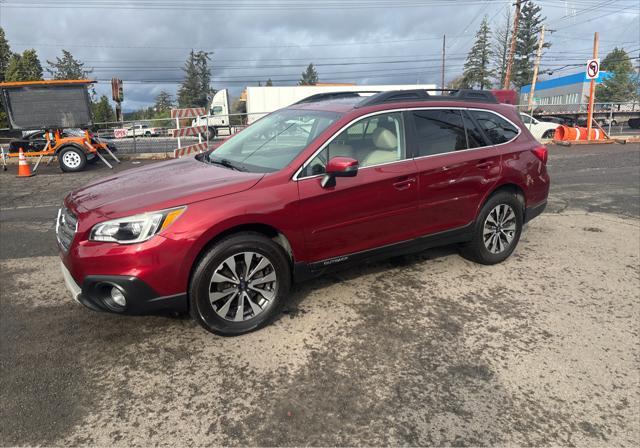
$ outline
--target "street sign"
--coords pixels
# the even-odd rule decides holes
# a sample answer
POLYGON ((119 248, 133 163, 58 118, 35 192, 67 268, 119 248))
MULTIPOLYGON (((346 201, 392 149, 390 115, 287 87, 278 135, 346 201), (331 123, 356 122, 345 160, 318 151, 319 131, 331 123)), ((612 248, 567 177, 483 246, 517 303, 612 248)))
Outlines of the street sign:
POLYGON ((586 70, 586 75, 587 79, 594 79, 598 78, 599 74, 600 60, 598 59, 591 59, 587 61, 586 70))

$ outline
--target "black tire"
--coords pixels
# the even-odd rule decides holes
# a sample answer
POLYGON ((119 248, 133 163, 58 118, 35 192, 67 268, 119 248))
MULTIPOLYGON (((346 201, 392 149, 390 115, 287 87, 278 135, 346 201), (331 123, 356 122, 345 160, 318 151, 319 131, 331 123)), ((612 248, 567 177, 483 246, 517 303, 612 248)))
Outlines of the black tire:
POLYGON ((213 140, 216 138, 217 134, 217 129, 214 127, 209 127, 208 130, 208 136, 209 140, 213 140))
POLYGON ((542 138, 553 138, 554 134, 555 134, 555 130, 551 129, 548 130, 543 133, 542 138))
POLYGON ((68 146, 62 148, 57 154, 60 167, 64 172, 78 172, 83 170, 87 163, 87 159, 85 153, 80 149, 73 146, 68 146))
MULTIPOLYGON (((474 225, 473 239, 462 247, 462 255, 466 258, 482 264, 489 265, 500 263, 509 257, 517 245, 522 231, 523 223, 523 205, 516 195, 506 191, 499 191, 491 196, 482 207, 474 225), (507 222, 499 227, 507 229, 507 225, 511 225, 512 220, 515 227, 510 243, 506 244, 508 229, 504 232, 497 232, 501 240, 493 240, 489 238, 489 247, 493 241, 499 247, 504 241, 504 249, 497 253, 491 252, 485 243, 484 233, 485 223, 490 213, 495 213, 496 208, 505 205, 510 208, 514 215, 514 219, 507 222)), ((491 220, 497 215, 493 214, 491 220)), ((511 216, 507 212, 506 216, 511 216)))
POLYGON ((208 331, 223 336, 235 336, 253 331, 269 323, 279 312, 289 293, 291 282, 291 270, 289 258, 280 246, 262 234, 251 232, 246 232, 225 238, 213 245, 199 260, 196 264, 189 287, 189 310, 192 318, 208 331), (251 289, 249 278, 242 279, 247 296, 236 293, 243 290, 241 282, 234 284, 221 282, 214 284, 214 273, 219 272, 230 278, 229 265, 223 264, 233 256, 236 273, 241 272, 250 273, 252 269, 257 269, 262 259, 266 259, 271 264, 256 273, 266 278, 274 273, 277 280, 273 283, 268 283, 272 297, 270 300, 251 289), (230 317, 239 315, 240 297, 243 303, 248 295, 253 295, 249 304, 241 314, 243 320, 233 321, 230 317), (210 300, 210 294, 219 291, 225 292, 234 291, 213 302, 217 304, 216 308, 210 300), (244 252, 254 253, 249 263, 250 269, 245 269, 244 252), (259 305, 260 299, 264 303, 262 311, 256 313, 253 305, 259 305), (223 289, 216 286, 225 284, 223 289), (224 319, 220 313, 225 313, 224 319))

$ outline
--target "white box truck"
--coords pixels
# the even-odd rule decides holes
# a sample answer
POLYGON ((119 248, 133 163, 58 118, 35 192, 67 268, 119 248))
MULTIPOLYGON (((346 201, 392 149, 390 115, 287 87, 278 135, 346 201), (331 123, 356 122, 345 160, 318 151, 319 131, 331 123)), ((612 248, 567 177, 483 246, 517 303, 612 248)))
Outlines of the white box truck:
MULTIPOLYGON (((246 87, 246 104, 247 124, 251 124, 269 113, 288 106, 303 99, 319 93, 359 91, 367 91, 374 92, 394 90, 429 89, 436 89, 436 84, 406 84, 402 85, 330 85, 308 86, 284 86, 246 87)), ((220 131, 234 133, 229 121, 229 114, 230 108, 228 91, 224 89, 217 92, 214 96, 209 106, 209 117, 205 116, 196 117, 193 121, 191 126, 207 125, 210 139, 220 134, 220 131)))

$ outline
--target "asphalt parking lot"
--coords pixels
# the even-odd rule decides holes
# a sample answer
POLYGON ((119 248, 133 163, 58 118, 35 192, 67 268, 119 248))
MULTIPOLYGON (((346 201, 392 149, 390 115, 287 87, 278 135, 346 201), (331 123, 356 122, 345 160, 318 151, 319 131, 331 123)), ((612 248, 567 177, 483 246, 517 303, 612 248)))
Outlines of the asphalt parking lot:
MULTIPOLYGON (((235 338, 214 337, 185 317, 125 317, 95 313, 73 302, 65 289, 59 269, 54 232, 54 214, 67 191, 110 172, 98 163, 83 173, 62 175, 54 163, 32 179, 15 179, 15 166, 0 174, 0 391, 0 445, 374 445, 525 445, 638 446, 640 436, 640 144, 551 147, 549 167, 553 182, 548 210, 527 226, 516 252, 505 264, 488 267, 467 262, 451 246, 355 268, 295 286, 291 301, 274 324, 258 332, 235 338)), ((125 161, 117 170, 149 163, 125 161)))

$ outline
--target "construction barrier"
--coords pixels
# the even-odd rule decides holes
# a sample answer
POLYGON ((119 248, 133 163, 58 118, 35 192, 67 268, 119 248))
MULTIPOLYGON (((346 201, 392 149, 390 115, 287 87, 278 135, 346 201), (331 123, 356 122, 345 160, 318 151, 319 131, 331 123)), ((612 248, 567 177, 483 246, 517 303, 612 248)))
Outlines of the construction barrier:
POLYGON ((204 135, 207 130, 207 125, 200 125, 202 126, 189 127, 185 128, 173 129, 171 131, 173 137, 180 137, 193 136, 204 135))
POLYGON ((563 141, 571 141, 594 140, 604 140, 606 136, 604 132, 598 129, 591 129, 591 134, 590 138, 587 138, 588 129, 583 127, 575 128, 577 127, 570 127, 562 125, 558 127, 555 131, 554 136, 554 140, 563 141))
POLYGON ((208 145, 205 141, 201 143, 199 143, 180 148, 174 150, 174 158, 178 158, 194 153, 200 153, 205 151, 208 149, 208 145))
POLYGON ((181 109, 171 109, 171 118, 174 119, 192 118, 206 114, 205 113, 205 108, 185 108, 181 109))

